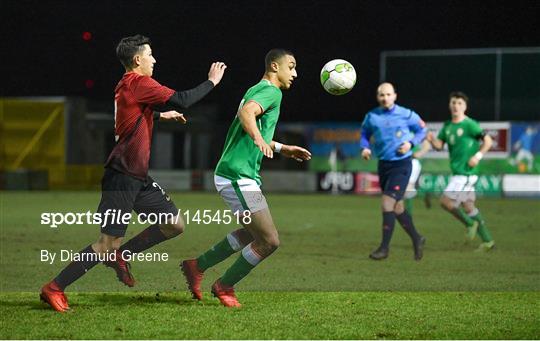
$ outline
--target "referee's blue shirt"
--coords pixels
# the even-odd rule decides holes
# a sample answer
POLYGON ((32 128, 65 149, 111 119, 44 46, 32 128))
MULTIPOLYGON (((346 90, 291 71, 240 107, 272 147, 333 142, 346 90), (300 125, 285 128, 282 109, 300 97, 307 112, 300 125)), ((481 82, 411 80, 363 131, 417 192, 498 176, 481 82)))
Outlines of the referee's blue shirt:
POLYGON ((411 110, 395 104, 392 108, 388 109, 378 107, 368 112, 362 124, 362 134, 360 144, 363 149, 368 148, 373 144, 373 152, 379 160, 390 161, 394 161, 404 159, 413 155, 411 150, 404 154, 401 154, 397 151, 404 142, 409 141, 414 146, 422 142, 426 135, 427 130, 424 123, 418 114, 411 110))

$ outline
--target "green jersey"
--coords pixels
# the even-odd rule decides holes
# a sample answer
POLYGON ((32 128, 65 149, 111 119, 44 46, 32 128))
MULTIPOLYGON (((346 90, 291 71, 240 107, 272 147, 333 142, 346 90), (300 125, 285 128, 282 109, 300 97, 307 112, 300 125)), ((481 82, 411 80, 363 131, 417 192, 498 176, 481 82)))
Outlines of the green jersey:
POLYGON ((483 135, 483 131, 478 123, 474 120, 466 116, 465 119, 458 123, 453 123, 450 121, 445 122, 443 127, 438 134, 438 139, 448 144, 450 159, 450 165, 453 175, 472 175, 478 173, 478 166, 474 167, 470 167, 468 164, 469 159, 477 152, 479 151, 480 143, 479 141, 483 135))
MULTIPOLYGON (((253 179, 260 185, 261 181, 259 172, 263 155, 252 139, 244 130, 237 114, 232 123, 228 131, 223 151, 220 159, 216 167, 215 174, 233 181, 244 178, 253 179)), ((272 141, 276 125, 279 117, 282 94, 281 90, 265 78, 257 84, 248 89, 241 101, 238 111, 248 102, 253 101, 261 106, 263 113, 256 118, 257 125, 265 142, 269 144, 272 141)))

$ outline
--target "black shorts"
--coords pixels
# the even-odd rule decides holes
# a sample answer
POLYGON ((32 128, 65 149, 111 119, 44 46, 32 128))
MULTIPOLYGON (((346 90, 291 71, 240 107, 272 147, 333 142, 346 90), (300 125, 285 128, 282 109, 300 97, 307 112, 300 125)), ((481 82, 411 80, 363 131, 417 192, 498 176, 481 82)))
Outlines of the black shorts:
POLYGON ((408 184, 412 169, 412 162, 410 157, 405 159, 394 161, 389 161, 379 160, 378 167, 379 183, 383 194, 387 195, 398 201, 402 199, 405 193, 408 184))
MULTIPOLYGON (((102 196, 97 211, 103 219, 107 210, 111 215, 114 211, 117 217, 134 211, 138 214, 142 213, 147 214, 172 213, 175 217, 178 211, 174 203, 161 187, 149 175, 145 181, 141 180, 106 167, 102 182, 102 196)), ((115 218, 113 222, 110 215, 107 222, 101 225, 101 232, 111 236, 124 237, 128 225, 115 218)))

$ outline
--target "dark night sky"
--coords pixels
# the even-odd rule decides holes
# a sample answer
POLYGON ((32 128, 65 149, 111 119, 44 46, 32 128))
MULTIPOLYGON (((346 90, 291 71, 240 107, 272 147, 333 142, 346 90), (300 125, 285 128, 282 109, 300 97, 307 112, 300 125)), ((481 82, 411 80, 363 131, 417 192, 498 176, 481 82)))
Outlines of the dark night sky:
POLYGON ((153 77, 176 90, 191 87, 205 79, 211 61, 221 60, 229 64, 223 83, 206 100, 220 105, 220 118, 226 120, 234 113, 243 93, 262 76, 264 55, 271 47, 284 47, 294 51, 298 64, 299 77, 290 92, 284 95, 281 121, 335 120, 350 121, 353 115, 361 115, 374 105, 374 91, 378 83, 379 55, 382 50, 529 46, 540 46, 540 1, 400 1, 390 0, 368 1, 171 1, 2 1, 3 58, 8 80, 3 90, 4 95, 74 95, 110 101, 112 109, 113 88, 124 71, 114 55, 114 48, 121 37, 140 33, 151 37, 157 62, 153 77), (323 92, 319 82, 319 70, 325 62, 335 58, 344 58, 354 64, 358 77, 357 84, 350 94, 336 98, 323 92), (86 42, 81 37, 84 30, 93 33, 92 41, 86 42), (85 87, 85 79, 95 80, 95 86, 89 90, 85 87))

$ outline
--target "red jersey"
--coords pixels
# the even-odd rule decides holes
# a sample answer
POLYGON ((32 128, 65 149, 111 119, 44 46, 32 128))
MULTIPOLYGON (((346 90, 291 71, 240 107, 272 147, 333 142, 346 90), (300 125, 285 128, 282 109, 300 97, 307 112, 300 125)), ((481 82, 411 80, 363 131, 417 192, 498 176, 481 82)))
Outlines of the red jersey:
POLYGON ((126 72, 115 88, 115 139, 117 143, 110 154, 105 166, 142 180, 146 179, 148 171, 153 124, 153 106, 163 104, 173 95, 175 91, 160 84, 149 76, 145 76, 132 72, 126 72))

